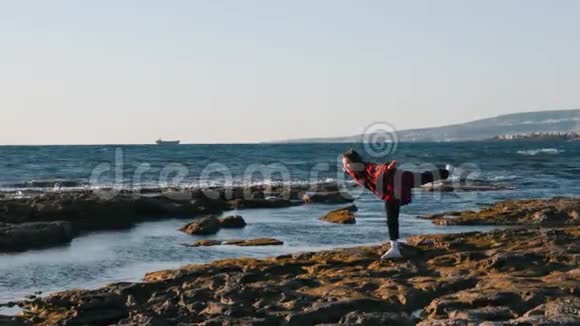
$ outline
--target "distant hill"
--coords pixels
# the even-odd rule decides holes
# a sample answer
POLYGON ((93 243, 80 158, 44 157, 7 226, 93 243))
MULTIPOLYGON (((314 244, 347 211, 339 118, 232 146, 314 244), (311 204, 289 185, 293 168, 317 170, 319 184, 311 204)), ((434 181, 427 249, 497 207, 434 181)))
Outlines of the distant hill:
MULTIPOLYGON (((580 110, 545 111, 509 114, 465 123, 439 127, 404 130, 398 131, 398 136, 400 141, 414 142, 436 142, 482 140, 491 139, 501 135, 560 132, 570 132, 580 130, 580 110)), ((280 141, 280 143, 299 143, 322 142, 361 142, 363 139, 363 135, 356 135, 352 136, 331 138, 315 138, 280 141)))

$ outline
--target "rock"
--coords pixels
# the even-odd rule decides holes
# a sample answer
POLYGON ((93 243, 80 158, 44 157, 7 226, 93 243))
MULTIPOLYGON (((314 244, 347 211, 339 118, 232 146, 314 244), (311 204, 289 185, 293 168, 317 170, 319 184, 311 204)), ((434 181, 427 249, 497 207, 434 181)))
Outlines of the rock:
POLYGON ((256 191, 251 194, 251 198, 249 199, 265 199, 265 195, 263 191, 256 191))
MULTIPOLYGON (((325 183, 308 185, 259 185, 248 187, 215 187, 200 189, 179 188, 175 187, 134 189, 134 190, 105 188, 93 190, 39 191, 27 191, 15 193, 0 192, 0 227, 27 223, 64 221, 71 224, 73 236, 90 231, 124 229, 132 227, 135 223, 153 219, 179 218, 190 218, 212 214, 217 215, 232 209, 257 208, 284 208, 303 204, 302 195, 307 192, 327 194, 318 197, 322 202, 331 201, 340 188, 336 183, 325 183), (266 200, 266 195, 272 199, 266 200)), ((51 245, 60 245, 62 241, 38 241, 30 241, 28 245, 14 245, 22 250, 40 248, 51 245)), ((37 185, 51 187, 58 182, 51 182, 37 185)), ((0 252, 12 250, 7 247, 0 246, 0 252)), ((228 220, 223 227, 234 226, 228 220)), ((68 185, 59 182, 63 187, 68 185)))
POLYGON ((421 186, 421 189, 430 192, 470 192, 493 191, 500 191, 511 190, 515 189, 511 186, 502 184, 493 184, 485 182, 469 180, 469 182, 444 181, 440 181, 435 183, 431 183, 421 186))
POLYGON ((473 321, 502 321, 509 320, 515 317, 516 315, 510 308, 506 307, 498 306, 492 307, 485 307, 474 309, 455 311, 450 312, 449 315, 452 319, 457 319, 473 321))
POLYGON ((356 205, 352 204, 352 205, 347 206, 341 209, 345 209, 348 210, 352 212, 358 212, 358 207, 356 205))
POLYGON ((549 227, 554 227, 570 225, 580 225, 580 198, 567 198, 558 197, 548 200, 511 200, 499 202, 488 208, 483 209, 478 212, 469 211, 459 212, 455 211, 429 215, 420 218, 431 219, 434 224, 445 225, 539 225, 549 227))
POLYGON ((337 323, 350 312, 356 311, 369 312, 384 309, 388 309, 388 303, 377 300, 357 298, 358 299, 345 299, 328 302, 318 302, 303 311, 289 314, 286 319, 289 325, 314 325, 326 323, 337 323))
POLYGON ((564 315, 562 316, 547 317, 543 316, 534 316, 522 317, 508 321, 507 325, 531 325, 554 326, 552 325, 561 326, 575 326, 580 325, 580 317, 576 316, 564 315))
POLYGON ((0 303, 0 307, 12 308, 18 305, 17 304, 17 303, 13 301, 11 301, 4 303, 0 303))
POLYGON ((324 216, 319 219, 325 221, 332 223, 343 224, 355 224, 356 220, 353 213, 357 211, 357 208, 354 204, 349 206, 331 211, 324 216))
POLYGON ((193 244, 189 245, 184 243, 184 246, 191 247, 213 246, 224 245, 232 245, 245 247, 248 246, 262 246, 279 245, 283 245, 283 242, 279 240, 271 238, 258 238, 254 239, 247 239, 223 240, 225 241, 217 240, 202 240, 198 241, 193 244))
POLYGON ((0 252, 5 251, 21 251, 33 248, 39 248, 65 244, 70 242, 73 238, 75 234, 70 223, 63 221, 57 221, 55 222, 40 222, 16 224, 0 224, 0 252))
POLYGON ((306 203, 314 203, 333 204, 337 204, 353 202, 354 198, 347 192, 335 191, 332 192, 308 192, 304 194, 302 199, 306 203))
POLYGON ((380 261, 379 257, 389 245, 346 248, 315 252, 290 254, 264 259, 247 258, 225 259, 206 264, 187 265, 178 269, 154 272, 146 275, 143 282, 112 284, 96 290, 76 290, 57 293, 30 301, 18 302, 24 310, 22 317, 25 322, 40 324, 154 324, 162 321, 166 324, 245 325, 385 324, 402 325, 418 323, 422 325, 576 325, 578 321, 579 270, 578 265, 580 226, 570 226, 549 230, 530 227, 458 234, 423 235, 409 238, 403 252, 406 258, 396 261, 380 261), (424 310, 424 314, 407 315, 418 310, 424 310))
POLYGON ((31 324, 24 321, 21 317, 17 316, 6 316, 0 315, 0 325, 3 326, 22 326, 29 325, 31 324))
POLYGON ((190 223, 180 228, 179 230, 188 234, 193 235, 209 235, 217 233, 220 230, 221 226, 220 222, 217 217, 213 216, 206 216, 190 223))
POLYGON ((232 209, 244 209, 267 208, 285 208, 300 205, 300 202, 293 201, 285 199, 275 198, 271 199, 236 199, 228 202, 228 206, 229 204, 232 209))
POLYGON ((517 324, 551 325, 576 325, 580 324, 580 297, 562 297, 548 302, 537 307, 526 313, 521 317, 513 321, 512 323, 517 324))
POLYGON ((224 242, 223 241, 217 240, 199 240, 192 244, 182 244, 183 246, 190 247, 199 247, 216 246, 220 245, 224 242))
POLYGON ((426 320, 421 322, 416 325, 418 326, 468 326, 468 321, 460 319, 446 319, 442 320, 426 320))
POLYGON ((580 297, 577 296, 573 297, 568 297, 558 298, 543 305, 544 315, 548 317, 552 317, 566 315, 580 316, 580 297))
POLYGON ((283 245, 283 242, 279 240, 271 238, 255 238, 257 239, 239 240, 228 240, 223 242, 223 244, 227 245, 246 246, 264 246, 279 245, 283 245))
MULTIPOLYGON (((76 290, 63 293, 57 293, 44 298, 42 302, 38 300, 32 301, 27 304, 38 309, 50 309, 55 307, 64 306, 69 308, 66 314, 55 318, 58 320, 66 320, 66 324, 83 325, 99 325, 115 323, 120 320, 128 316, 128 310, 122 296, 113 292, 103 291, 95 291, 89 294, 76 290)), ((47 320, 38 315, 36 324, 40 321, 45 324, 60 324, 54 319, 47 320)))
POLYGON ((230 216, 220 219, 219 220, 220 224, 222 228, 242 228, 246 226, 246 223, 242 216, 237 215, 235 216, 230 216))
POLYGON ((343 317, 340 321, 339 324, 354 325, 381 326, 384 325, 399 325, 403 326, 407 325, 411 326, 415 325, 415 321, 405 313, 381 312, 364 313, 360 312, 351 312, 343 317))
POLYGON ((44 222, 61 220, 71 222, 77 230, 86 230, 118 228, 130 226, 135 222, 150 218, 161 218, 181 216, 191 216, 223 210, 227 208, 225 201, 213 201, 203 198, 196 198, 187 201, 175 200, 164 196, 160 193, 131 193, 116 191, 71 191, 64 192, 35 194, 21 198, 10 198, 0 200, 0 222, 9 223, 44 222))

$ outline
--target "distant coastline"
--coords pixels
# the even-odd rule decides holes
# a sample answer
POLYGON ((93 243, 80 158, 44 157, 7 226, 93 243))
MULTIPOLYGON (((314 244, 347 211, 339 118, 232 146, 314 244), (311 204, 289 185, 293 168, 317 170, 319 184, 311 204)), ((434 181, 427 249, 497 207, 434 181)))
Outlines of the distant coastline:
MULTIPOLYGON (((580 132, 580 109, 574 110, 562 110, 530 112, 510 114, 463 123, 429 128, 401 130, 396 130, 396 139, 401 142, 449 142, 482 141, 494 139, 508 140, 513 138, 518 140, 531 139, 562 139, 561 133, 567 134, 580 132), (500 135, 532 135, 528 136, 504 137, 500 135), (542 136, 533 136, 537 133, 542 136)), ((282 140, 268 143, 360 143, 367 139, 374 139, 375 132, 343 137, 323 137, 300 139, 282 140)), ((389 133, 393 133, 392 129, 389 133)))
POLYGON ((580 140, 580 131, 574 131, 572 132, 535 132, 531 133, 509 134, 499 135, 492 138, 491 140, 502 141, 525 140, 573 140, 577 141, 580 140))

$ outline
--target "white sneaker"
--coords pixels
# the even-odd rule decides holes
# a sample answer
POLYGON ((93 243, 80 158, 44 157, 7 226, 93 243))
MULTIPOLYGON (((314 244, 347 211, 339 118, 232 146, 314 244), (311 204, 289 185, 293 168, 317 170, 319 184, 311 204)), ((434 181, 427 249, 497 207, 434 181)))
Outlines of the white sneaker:
POLYGON ((391 241, 391 247, 386 253, 381 256, 381 260, 391 259, 402 258, 402 256, 399 249, 398 243, 395 241, 391 241))

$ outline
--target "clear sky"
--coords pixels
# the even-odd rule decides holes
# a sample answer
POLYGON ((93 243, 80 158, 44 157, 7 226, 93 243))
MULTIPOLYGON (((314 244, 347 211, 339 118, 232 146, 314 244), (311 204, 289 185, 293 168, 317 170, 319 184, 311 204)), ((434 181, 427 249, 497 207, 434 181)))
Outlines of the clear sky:
POLYGON ((159 137, 197 143, 216 142, 248 142, 324 136, 344 136, 359 133, 374 121, 388 121, 400 129, 442 125, 512 112, 580 108, 580 1, 485 0, 481 1, 297 1, 208 0, 204 1, 18 1, 0 0, 0 144, 75 144, 150 143, 159 137))

